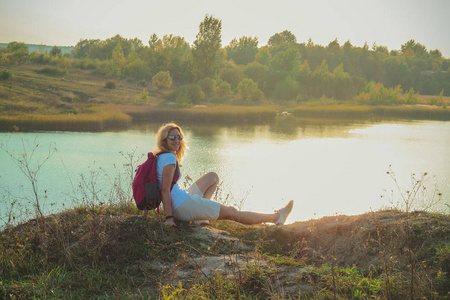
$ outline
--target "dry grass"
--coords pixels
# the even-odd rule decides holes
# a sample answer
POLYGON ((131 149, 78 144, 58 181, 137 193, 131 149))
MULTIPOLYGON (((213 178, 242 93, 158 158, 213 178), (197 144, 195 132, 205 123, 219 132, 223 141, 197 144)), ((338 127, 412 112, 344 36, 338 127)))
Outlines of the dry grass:
POLYGON ((450 120, 450 110, 435 106, 425 105, 412 105, 390 106, 346 105, 334 105, 312 106, 302 105, 289 110, 295 115, 301 116, 322 117, 362 118, 374 117, 397 118, 421 119, 444 120, 450 120))
MULTIPOLYGON (((105 83, 111 78, 93 75, 89 71, 76 69, 70 69, 67 75, 61 78, 52 77, 36 73, 40 67, 32 64, 25 64, 23 65, 14 67, 12 79, 0 82, 0 100, 20 100, 33 103, 41 103, 45 109, 35 112, 41 114, 52 114, 68 107, 82 111, 83 104, 130 104, 134 103, 135 97, 142 92, 142 88, 130 83, 119 81, 118 87, 113 90, 105 88, 105 83), (58 110, 58 105, 67 105, 58 110), (57 110, 51 110, 56 106, 57 110)), ((8 114, 16 113, 13 111, 8 114)))
POLYGON ((256 122, 269 121, 275 119, 277 113, 276 109, 271 107, 249 106, 234 106, 221 105, 217 106, 204 106, 200 107, 184 108, 159 107, 145 106, 127 106, 123 111, 132 116, 136 120, 150 120, 167 122, 174 120, 181 120, 187 122, 191 121, 196 122, 201 121, 205 122, 224 123, 231 123, 251 121, 256 122))
POLYGON ((182 222, 176 229, 163 226, 159 215, 153 214, 147 221, 133 214, 138 212, 129 205, 120 210, 106 206, 96 206, 89 208, 81 207, 44 218, 31 220, 24 224, 4 230, 0 237, 1 278, 0 296, 8 298, 105 298, 137 298, 184 299, 237 299, 293 299, 333 299, 336 295, 340 299, 354 298, 401 299, 410 298, 445 299, 449 283, 448 274, 450 223, 450 216, 420 212, 404 213, 396 211, 385 211, 356 216, 336 216, 283 226, 246 226, 228 221, 213 222, 211 227, 198 228, 182 222), (411 279, 411 262, 416 265, 411 279), (408 241, 405 234, 405 229, 411 230, 408 241), (407 229, 404 223, 409 220, 407 229))
MULTIPOLYGON (((439 98, 439 96, 433 95, 419 95, 418 98, 418 104, 427 105, 429 105, 431 100, 439 98)), ((450 105, 450 97, 448 96, 443 96, 442 99, 443 102, 447 103, 447 105, 450 105)))
POLYGON ((15 115, 0 116, 0 127, 11 131, 18 127, 19 131, 42 130, 48 130, 77 131, 101 131, 107 129, 124 127, 130 124, 132 120, 130 116, 122 112, 117 105, 92 105, 84 107, 84 114, 56 114, 36 115, 30 113, 15 115))

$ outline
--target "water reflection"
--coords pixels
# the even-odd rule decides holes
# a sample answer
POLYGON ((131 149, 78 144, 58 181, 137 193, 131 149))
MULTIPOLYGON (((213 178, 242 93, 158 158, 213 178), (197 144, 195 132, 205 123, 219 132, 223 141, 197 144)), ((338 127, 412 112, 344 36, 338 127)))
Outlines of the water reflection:
MULTIPOLYGON (((213 171, 218 173, 222 182, 219 196, 230 203, 252 211, 270 212, 283 206, 291 199, 297 201, 289 221, 305 220, 338 213, 355 214, 363 213, 387 204, 380 199, 384 189, 388 190, 396 188, 386 172, 391 164, 398 175, 400 187, 407 189, 411 173, 427 172, 434 177, 429 183, 436 184, 444 195, 443 212, 450 203, 450 158, 447 153, 450 148, 450 122, 402 121, 354 121, 313 120, 290 118, 259 125, 219 126, 180 123, 185 133, 189 148, 182 164, 182 173, 195 180, 206 172, 213 171)), ((48 203, 58 203, 54 207, 62 208, 61 203, 70 204, 67 195, 77 184, 81 173, 87 174, 92 167, 101 168, 110 174, 116 174, 124 162, 120 152, 126 153, 135 150, 138 157, 155 148, 155 133, 161 123, 151 123, 136 126, 127 131, 95 133, 32 133, 20 134, 24 138, 33 140, 37 135, 41 145, 47 145, 52 142, 56 143, 57 155, 43 169, 39 183, 42 191, 47 190, 48 203)), ((26 180, 4 153, 0 152, 1 169, 0 178, 2 188, 14 191, 27 184, 26 180)), ((21 144, 19 139, 11 141, 12 150, 20 154, 21 144)), ((7 134, 0 134, 2 140, 7 139, 7 134)))
MULTIPOLYGON (((279 118, 275 121, 264 124, 257 125, 246 123, 239 125, 234 124, 229 126, 217 125, 213 123, 207 124, 197 124, 190 122, 186 124, 178 123, 183 129, 183 131, 190 132, 193 136, 214 139, 221 135, 234 136, 241 136, 247 138, 263 137, 272 139, 283 140, 294 140, 299 138, 314 137, 345 137, 349 136, 349 129, 366 127, 379 122, 378 120, 333 119, 311 119, 295 117, 289 117, 287 118, 279 118)), ((150 123, 146 124, 135 125, 129 130, 136 130, 149 133, 154 132, 158 129, 161 123, 150 123)))

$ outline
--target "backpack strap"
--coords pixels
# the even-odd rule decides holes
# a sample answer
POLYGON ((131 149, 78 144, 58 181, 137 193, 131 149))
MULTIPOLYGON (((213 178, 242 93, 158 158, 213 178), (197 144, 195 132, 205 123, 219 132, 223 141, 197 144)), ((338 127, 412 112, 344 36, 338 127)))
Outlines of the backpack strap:
MULTIPOLYGON (((178 181, 180 177, 180 170, 179 165, 177 160, 176 162, 176 166, 174 176, 173 175, 173 180, 171 185, 171 189, 172 191, 173 187, 178 181)), ((158 156, 162 154, 168 153, 172 153, 171 152, 165 151, 161 151, 155 154, 154 155, 157 161, 158 156)), ((149 157, 150 155, 150 151, 148 155, 149 157)))

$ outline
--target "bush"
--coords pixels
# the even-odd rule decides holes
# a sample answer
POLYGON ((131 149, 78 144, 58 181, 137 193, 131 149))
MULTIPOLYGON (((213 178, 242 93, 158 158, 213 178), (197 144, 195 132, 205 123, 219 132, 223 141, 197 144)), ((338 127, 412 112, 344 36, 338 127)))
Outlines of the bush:
POLYGON ((96 61, 93 60, 88 58, 84 58, 82 59, 78 59, 74 60, 73 65, 76 67, 84 70, 88 70, 88 69, 92 70, 96 69, 97 64, 96 61))
POLYGON ((431 105, 440 106, 444 106, 443 96, 444 90, 441 90, 441 91, 438 97, 437 98, 433 98, 429 100, 429 104, 431 105))
POLYGON ((291 76, 287 76, 284 80, 278 83, 274 91, 274 97, 275 99, 288 100, 292 100, 296 99, 299 92, 299 86, 295 79, 291 76))
POLYGON ((0 80, 7 80, 12 78, 12 73, 8 70, 2 70, 0 73, 0 80))
POLYGON ((140 95, 136 96, 135 101, 136 104, 141 103, 148 103, 150 100, 149 94, 147 90, 144 88, 142 91, 142 93, 140 95))
POLYGON ((148 85, 147 81, 143 80, 141 80, 137 83, 138 85, 138 86, 142 87, 146 87, 148 85))
POLYGON ((159 71, 154 77, 153 75, 152 82, 153 86, 157 87, 159 89, 169 89, 172 85, 172 79, 169 71, 159 71))
POLYGON ((223 81, 218 85, 216 93, 218 97, 225 98, 229 97, 232 95, 232 91, 231 86, 228 82, 223 81))
POLYGON ((365 90, 358 95, 354 98, 356 102, 360 104, 377 105, 394 105, 402 103, 400 96, 402 93, 401 85, 400 87, 399 85, 394 88, 385 88, 382 83, 371 82, 366 86, 365 90))
POLYGON ((232 88, 236 88, 240 81, 244 79, 244 73, 242 68, 237 67, 233 65, 227 67, 219 70, 219 75, 220 79, 229 83, 232 87, 232 88))
POLYGON ((414 89, 412 88, 411 87, 407 93, 406 92, 405 99, 405 103, 408 104, 417 104, 418 102, 418 94, 420 93, 414 93, 414 89))
POLYGON ((48 64, 51 62, 51 58, 49 55, 45 54, 39 54, 36 52, 30 56, 30 60, 34 63, 41 64, 48 64))
POLYGON ((68 73, 68 69, 67 68, 63 69, 54 67, 45 67, 37 71, 37 73, 46 75, 51 76, 57 77, 61 77, 67 74, 68 73))
POLYGON ((105 88, 112 89, 116 89, 117 86, 117 82, 114 80, 108 80, 105 84, 105 88))
POLYGON ((210 96, 213 95, 216 89, 216 82, 214 79, 207 77, 202 79, 198 82, 198 83, 205 94, 210 96))
POLYGON ((51 55, 53 56, 57 56, 61 55, 61 51, 62 52, 60 48, 56 46, 54 46, 50 52, 51 55))
POLYGON ((136 59, 126 65, 123 72, 125 77, 128 79, 139 80, 144 80, 148 78, 150 78, 150 70, 148 66, 144 61, 140 59, 136 59))
POLYGON ((99 75, 105 76, 109 75, 110 72, 109 63, 108 61, 99 61, 96 65, 96 67, 94 71, 93 69, 93 73, 99 75))
POLYGON ((174 98, 177 99, 180 97, 188 97, 194 105, 195 104, 201 103, 204 97, 204 94, 199 85, 195 84, 188 84, 186 85, 181 86, 175 90, 174 94, 174 98))
POLYGON ((263 92, 258 89, 258 85, 251 79, 247 78, 244 78, 238 85, 236 89, 239 94, 240 95, 242 100, 244 100, 248 102, 255 102, 260 101, 263 97, 263 92))
POLYGON ((183 92, 179 94, 178 95, 176 98, 176 105, 179 107, 183 108, 187 107, 191 107, 192 106, 192 102, 188 94, 187 94, 183 92))

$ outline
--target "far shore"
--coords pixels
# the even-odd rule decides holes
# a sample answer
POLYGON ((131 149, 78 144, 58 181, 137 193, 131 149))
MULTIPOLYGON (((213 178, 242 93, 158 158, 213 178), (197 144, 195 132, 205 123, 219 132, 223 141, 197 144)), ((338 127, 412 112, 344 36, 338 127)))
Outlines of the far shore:
POLYGON ((125 105, 103 104, 96 104, 87 109, 85 113, 73 114, 30 114, 32 113, 0 116, 0 131, 4 132, 19 131, 25 132, 30 131, 100 131, 115 129, 123 129, 138 123, 167 122, 171 121, 210 123, 229 125, 244 123, 257 124, 272 122, 279 118, 350 119, 361 119, 370 120, 374 118, 382 119, 436 120, 450 121, 450 110, 435 106, 425 105, 380 106, 358 105, 303 105, 287 108, 276 106, 238 106, 226 105, 196 106, 189 108, 183 108, 164 106, 125 105))

